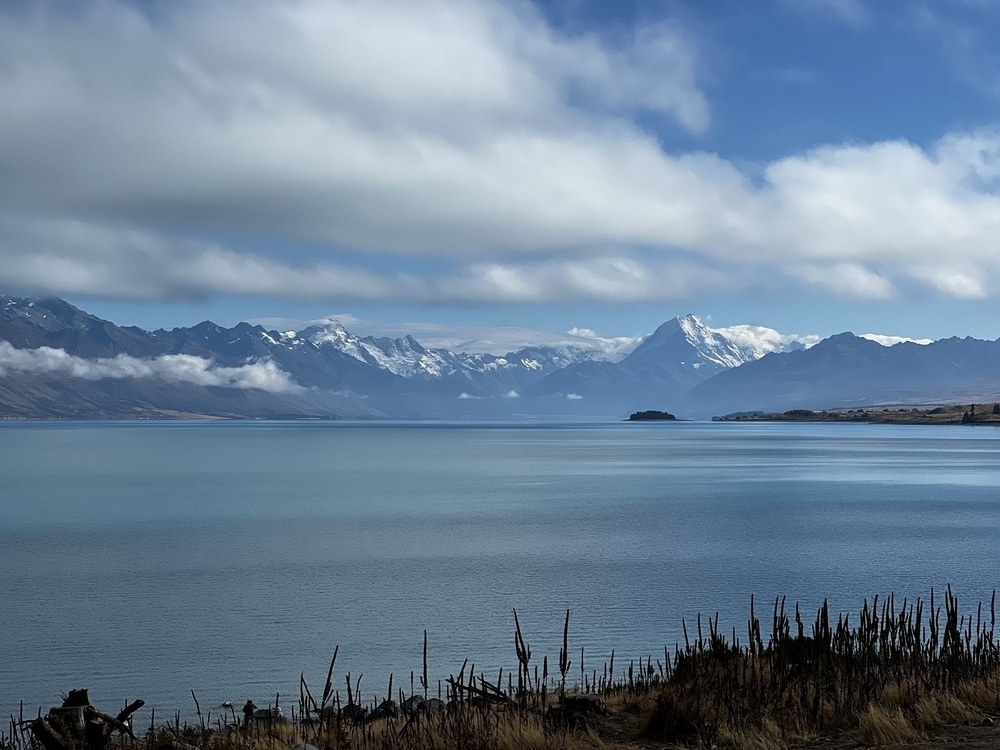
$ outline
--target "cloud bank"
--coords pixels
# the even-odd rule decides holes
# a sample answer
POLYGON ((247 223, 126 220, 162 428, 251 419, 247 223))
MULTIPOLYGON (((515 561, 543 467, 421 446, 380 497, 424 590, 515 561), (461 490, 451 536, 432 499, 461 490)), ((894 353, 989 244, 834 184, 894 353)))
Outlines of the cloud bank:
POLYGON ((187 383, 197 385, 241 389, 257 389, 275 393, 298 393, 306 390, 292 382, 288 375, 271 361, 254 363, 236 367, 219 367, 210 360, 190 355, 165 355, 150 359, 141 359, 126 355, 90 360, 71 355, 61 349, 46 347, 31 349, 19 349, 4 341, 0 341, 0 377, 23 375, 56 376, 88 380, 115 379, 152 379, 167 383, 187 383))
MULTIPOLYGON (((353 301, 462 306, 691 300, 711 294, 756 295, 802 289, 838 298, 883 300, 911 296, 980 299, 1000 295, 1000 130, 954 132, 925 147, 902 140, 828 145, 752 166, 712 153, 667 151, 648 123, 697 137, 713 124, 699 39, 680 23, 665 21, 606 36, 557 30, 528 3, 483 0, 289 0, 183 0, 134 4, 121 0, 41 1, 0 7, 0 273, 2 289, 129 300, 191 300, 225 294, 321 301, 353 301)), ((862 23, 857 1, 825 0, 813 4, 862 23)))

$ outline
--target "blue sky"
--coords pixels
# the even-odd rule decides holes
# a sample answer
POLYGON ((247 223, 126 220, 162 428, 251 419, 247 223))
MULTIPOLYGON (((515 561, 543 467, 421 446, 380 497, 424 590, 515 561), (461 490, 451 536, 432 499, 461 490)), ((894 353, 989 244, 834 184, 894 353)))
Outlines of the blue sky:
POLYGON ((995 0, 706 0, 683 2, 344 0, 41 1, 4 4, 0 14, 0 293, 55 294, 120 323, 154 327, 277 317, 307 319, 340 313, 383 324, 432 323, 445 326, 587 327, 606 336, 644 334, 674 315, 693 311, 720 326, 752 322, 790 333, 873 332, 918 337, 1000 337, 1000 3, 995 0))

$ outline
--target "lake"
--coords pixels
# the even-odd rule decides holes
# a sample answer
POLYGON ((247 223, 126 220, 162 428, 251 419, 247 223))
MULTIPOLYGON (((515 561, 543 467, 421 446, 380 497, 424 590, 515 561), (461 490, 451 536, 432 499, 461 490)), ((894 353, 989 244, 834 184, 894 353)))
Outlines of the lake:
POLYGON ((751 593, 766 618, 777 594, 813 613, 827 596, 835 611, 854 610, 872 593, 916 597, 951 583, 968 611, 1000 582, 1000 430, 979 427, 806 424, 657 423, 475 425, 302 422, 10 423, 0 423, 0 504, 0 713, 55 705, 69 688, 89 687, 95 705, 111 707, 141 697, 164 718, 172 711, 193 712, 190 689, 214 712, 223 700, 294 703, 300 672, 319 691, 334 647, 340 645, 335 686, 362 672, 365 698, 384 692, 390 671, 408 692, 411 669, 420 674, 423 632, 428 630, 431 682, 457 672, 466 657, 490 674, 515 665, 512 609, 516 607, 535 662, 558 657, 564 611, 571 609, 570 642, 576 675, 582 646, 587 670, 600 669, 615 647, 617 672, 630 658, 660 654, 681 638, 681 619, 719 613, 722 625, 744 634, 751 593))

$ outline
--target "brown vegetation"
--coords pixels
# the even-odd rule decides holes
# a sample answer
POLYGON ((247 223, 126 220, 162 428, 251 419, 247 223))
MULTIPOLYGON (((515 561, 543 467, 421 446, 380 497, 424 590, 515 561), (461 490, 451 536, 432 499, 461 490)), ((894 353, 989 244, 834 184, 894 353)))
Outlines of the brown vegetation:
POLYGON ((995 596, 985 620, 981 604, 975 617, 959 615, 957 599, 947 590, 942 608, 932 593, 927 612, 921 599, 898 607, 894 598, 865 604, 855 625, 844 615, 831 627, 828 605, 821 607, 808 633, 796 605, 794 621, 785 613, 783 600, 775 602, 770 639, 763 641, 759 620, 751 612, 746 645, 719 632, 717 622, 709 621, 706 636, 699 622, 697 639, 676 654, 673 672, 661 690, 646 729, 647 736, 668 740, 747 747, 783 747, 838 732, 857 731, 857 739, 867 745, 894 745, 913 741, 922 734, 948 725, 978 723, 1000 706, 1000 649, 994 639, 995 596))
MULTIPOLYGON (((335 650, 322 691, 314 695, 303 678, 291 721, 276 720, 279 696, 267 717, 244 725, 230 707, 227 717, 199 716, 197 725, 182 724, 179 714, 164 724, 152 717, 147 732, 122 735, 122 742, 146 750, 283 750, 307 743, 318 750, 443 750, 448 747, 475 750, 572 750, 683 746, 779 750, 821 740, 832 747, 913 745, 963 726, 966 732, 991 731, 966 744, 971 747, 992 747, 1000 737, 988 724, 1000 707, 1000 647, 994 638, 995 598, 971 615, 962 615, 949 588, 942 603, 932 592, 929 602, 866 601, 858 617, 839 615, 834 623, 825 602, 807 628, 797 604, 791 614, 780 598, 774 604, 766 640, 752 600, 745 638, 720 632, 718 619, 696 620, 692 633, 684 622, 685 642, 655 661, 650 658, 615 670, 614 655, 599 669, 584 670, 584 653, 571 673, 568 612, 557 667, 550 675, 547 657, 535 664, 515 614, 516 676, 502 672, 489 679, 467 664, 438 688, 442 701, 430 696, 426 659, 409 697, 390 680, 380 705, 359 706, 357 686, 347 674, 344 695, 334 689, 335 650)), ((11 720, 10 734, 0 736, 0 750, 53 750, 38 733, 39 720, 11 720)))

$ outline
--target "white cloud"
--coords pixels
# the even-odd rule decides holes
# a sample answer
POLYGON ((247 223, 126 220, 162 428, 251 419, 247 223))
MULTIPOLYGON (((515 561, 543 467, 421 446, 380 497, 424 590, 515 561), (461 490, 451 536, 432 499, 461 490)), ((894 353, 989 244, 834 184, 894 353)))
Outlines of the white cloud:
MULTIPOLYGON (((588 151, 603 138, 631 140, 630 129, 616 114, 651 109, 697 131, 707 124, 707 104, 696 84, 696 50, 682 30, 667 25, 639 30, 629 45, 611 46, 592 35, 571 37, 555 33, 530 7, 477 0, 464 2, 380 0, 364 3, 305 0, 277 5, 261 1, 212 0, 161 6, 155 23, 129 4, 109 0, 65 16, 47 2, 27 17, 0 13, 0 72, 0 91, 6 104, 0 114, 10 171, 20 187, 0 194, 19 209, 79 213, 152 225, 179 222, 208 229, 242 228, 380 248, 463 247, 487 223, 504 230, 493 201, 520 202, 519 213, 553 201, 571 176, 555 169, 542 182, 539 167, 588 151), (541 159, 531 170, 532 195, 518 190, 522 169, 541 159)), ((498 244, 536 243, 508 229, 498 236, 498 244)), ((551 207, 568 220, 572 205, 551 207)))
POLYGON ((808 348, 821 340, 820 336, 813 334, 804 335, 794 334, 783 334, 774 329, 757 325, 740 324, 721 328, 714 328, 710 330, 721 334, 735 343, 743 350, 753 352, 755 357, 759 358, 768 353, 786 351, 798 345, 804 348, 808 348))
POLYGON ((287 374, 271 361, 259 362, 236 367, 219 367, 210 360, 190 355, 164 355, 156 358, 142 359, 122 354, 111 358, 86 359, 71 355, 61 349, 46 347, 30 349, 19 349, 4 341, 0 341, 0 377, 15 375, 54 375, 87 380, 116 379, 153 379, 169 383, 189 383, 197 385, 242 389, 258 389, 276 393, 294 393, 306 390, 291 381, 287 374))
MULTIPOLYGON (((465 1, 211 0, 158 5, 154 18, 124 0, 88 0, 73 9, 45 0, 27 10, 0 8, 0 164, 0 288, 138 300, 194 299, 223 294, 334 302, 353 301, 432 305, 667 302, 795 289, 853 299, 888 299, 912 293, 959 298, 991 297, 1000 291, 1000 131, 954 132, 926 149, 903 140, 828 145, 748 168, 708 152, 669 153, 636 115, 645 112, 696 135, 710 124, 710 107, 700 85, 701 53, 694 35, 677 23, 652 24, 616 38, 556 31, 529 4, 465 1), (314 253, 292 253, 304 241, 314 253)), ((848 0, 809 3, 848 20, 863 20, 864 5, 848 0)))
POLYGON ((569 400, 582 400, 584 397, 578 394, 574 393, 570 393, 566 395, 566 399, 569 400))
POLYGON ((934 342, 930 339, 916 339, 898 336, 869 333, 861 334, 859 337, 871 340, 884 346, 889 347, 899 343, 904 343, 908 342, 915 343, 919 345, 926 345, 934 342))
POLYGON ((870 270, 863 265, 855 263, 842 263, 832 266, 815 264, 792 267, 789 272, 794 276, 815 287, 832 292, 838 296, 847 298, 881 300, 890 299, 896 296, 896 291, 891 282, 881 275, 870 270))
POLYGON ((604 353, 607 359, 618 359, 626 355, 636 348, 646 336, 641 335, 614 337, 610 338, 601 336, 593 329, 575 327, 566 332, 576 341, 583 340, 594 346, 604 353))
POLYGON ((913 275, 928 286, 939 291, 947 296, 959 299, 980 299, 987 297, 987 291, 983 283, 987 277, 981 269, 975 268, 964 270, 939 266, 931 266, 914 269, 913 275))

